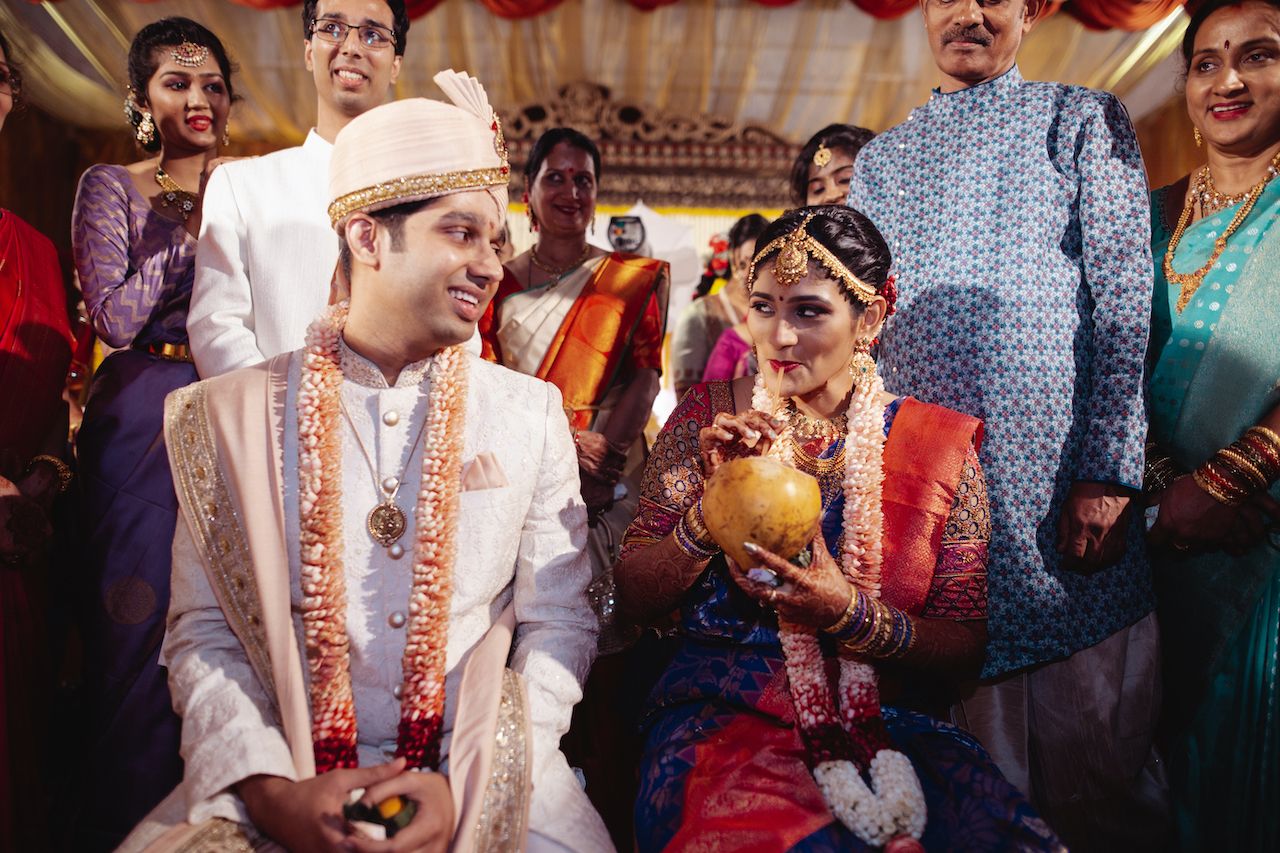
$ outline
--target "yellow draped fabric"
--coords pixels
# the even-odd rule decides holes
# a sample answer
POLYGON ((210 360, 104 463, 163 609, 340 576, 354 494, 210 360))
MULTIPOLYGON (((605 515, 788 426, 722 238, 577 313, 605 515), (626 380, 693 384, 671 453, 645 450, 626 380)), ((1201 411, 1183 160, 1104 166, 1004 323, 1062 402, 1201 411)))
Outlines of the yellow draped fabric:
MULTIPOLYGON (((775 9, 750 0, 685 0, 647 12, 621 0, 566 0, 544 15, 509 21, 468 0, 446 0, 412 24, 397 95, 439 96, 429 78, 442 67, 464 68, 484 82, 494 103, 505 110, 553 96, 563 84, 585 80, 609 86, 615 98, 683 115, 707 114, 765 127, 798 142, 832 121, 850 121, 878 130, 902 120, 911 106, 924 102, 937 77, 917 12, 893 21, 876 20, 845 0, 803 0, 775 9)), ((239 67, 236 82, 243 99, 235 108, 230 128, 235 138, 283 145, 299 143, 314 120, 315 92, 302 63, 301 6, 261 11, 221 0, 158 0, 64 0, 40 3, 7 1, 0 6, 0 25, 25 65, 28 95, 39 107, 72 124, 127 131, 121 111, 128 41, 143 24, 170 14, 195 17, 223 38, 239 67)), ((1174 45, 1150 35, 1185 17, 1180 13, 1145 32, 1091 31, 1064 13, 1046 19, 1029 35, 1019 60, 1025 77, 1104 87, 1122 96, 1174 45)))

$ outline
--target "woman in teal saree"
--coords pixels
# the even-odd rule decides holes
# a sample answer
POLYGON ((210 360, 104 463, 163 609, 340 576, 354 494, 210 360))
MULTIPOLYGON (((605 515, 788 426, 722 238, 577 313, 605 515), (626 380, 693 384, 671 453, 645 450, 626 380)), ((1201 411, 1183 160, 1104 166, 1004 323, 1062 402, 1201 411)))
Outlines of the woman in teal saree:
POLYGON ((1280 149, 1280 3, 1255 0, 1234 4, 1210 0, 1191 21, 1182 47, 1188 70, 1186 92, 1189 113, 1206 147, 1207 164, 1178 182, 1152 194, 1153 256, 1156 260, 1152 332, 1151 413, 1146 488, 1151 500, 1153 560, 1165 659, 1165 742, 1181 849, 1280 850, 1280 700, 1277 667, 1280 644, 1280 487, 1280 279, 1280 149))

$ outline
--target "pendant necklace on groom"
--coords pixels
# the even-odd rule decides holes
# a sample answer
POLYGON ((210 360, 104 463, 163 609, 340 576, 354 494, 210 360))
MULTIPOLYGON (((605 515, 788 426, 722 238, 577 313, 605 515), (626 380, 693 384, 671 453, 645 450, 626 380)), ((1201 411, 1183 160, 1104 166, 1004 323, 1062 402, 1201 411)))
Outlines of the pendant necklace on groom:
POLYGON ((428 419, 425 418, 411 446, 399 476, 381 478, 373 460, 340 394, 339 405, 345 416, 377 486, 384 493, 384 498, 371 509, 366 518, 366 528, 373 539, 386 549, 391 559, 400 559, 404 553, 404 547, 397 543, 407 529, 407 518, 403 510, 396 504, 395 499, 404 479, 404 475, 423 436, 428 419))

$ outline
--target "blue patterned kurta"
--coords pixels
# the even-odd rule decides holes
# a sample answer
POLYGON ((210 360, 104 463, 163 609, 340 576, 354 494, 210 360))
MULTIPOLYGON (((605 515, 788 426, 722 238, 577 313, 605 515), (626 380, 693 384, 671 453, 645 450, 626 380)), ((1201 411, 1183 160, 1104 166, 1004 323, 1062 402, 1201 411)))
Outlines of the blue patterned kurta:
POLYGON ((1136 622, 1153 609, 1150 575, 1136 512, 1128 550, 1119 564, 1089 577, 1064 569, 1055 548, 1059 512, 1073 480, 1141 485, 1145 423, 1143 373, 1152 283, 1146 179, 1136 139, 1124 108, 1109 94, 1058 84, 1025 82, 1016 68, 988 83, 949 94, 934 93, 929 102, 864 148, 857 159, 849 203, 872 218, 891 248, 900 293, 897 313, 884 330, 879 364, 889 390, 981 417, 988 433, 980 457, 988 479, 993 523, 989 571, 989 648, 984 674, 989 677, 1071 655, 1136 622))

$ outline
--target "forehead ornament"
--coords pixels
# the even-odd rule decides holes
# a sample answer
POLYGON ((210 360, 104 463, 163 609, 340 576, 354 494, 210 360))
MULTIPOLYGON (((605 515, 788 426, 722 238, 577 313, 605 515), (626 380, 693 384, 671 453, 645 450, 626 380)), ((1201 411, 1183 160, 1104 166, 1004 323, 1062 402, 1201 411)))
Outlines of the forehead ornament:
POLYGON ((496 111, 492 111, 492 119, 491 130, 495 133, 494 144, 495 152, 498 156, 504 167, 509 163, 509 150, 504 135, 500 118, 496 111))
POLYGON ((201 66, 207 61, 210 55, 209 47, 188 41, 184 41, 171 52, 171 56, 174 62, 185 67, 194 68, 201 66))
POLYGON ((829 250, 807 232, 807 226, 817 214, 810 213, 795 230, 775 239, 756 254, 748 273, 748 290, 754 290, 758 265, 776 252, 773 268, 774 277, 783 288, 793 286, 807 276, 810 259, 823 268, 839 287, 865 306, 877 296, 877 289, 858 278, 829 250))
POLYGON ((808 257, 803 245, 803 238, 796 235, 805 234, 802 227, 785 239, 776 257, 773 270, 775 277, 780 284, 789 287, 799 282, 806 275, 808 268, 808 257))
POLYGON ((819 168, 823 168, 830 163, 833 155, 830 149, 826 147, 825 142, 820 142, 819 146, 815 152, 812 159, 813 164, 819 168))

